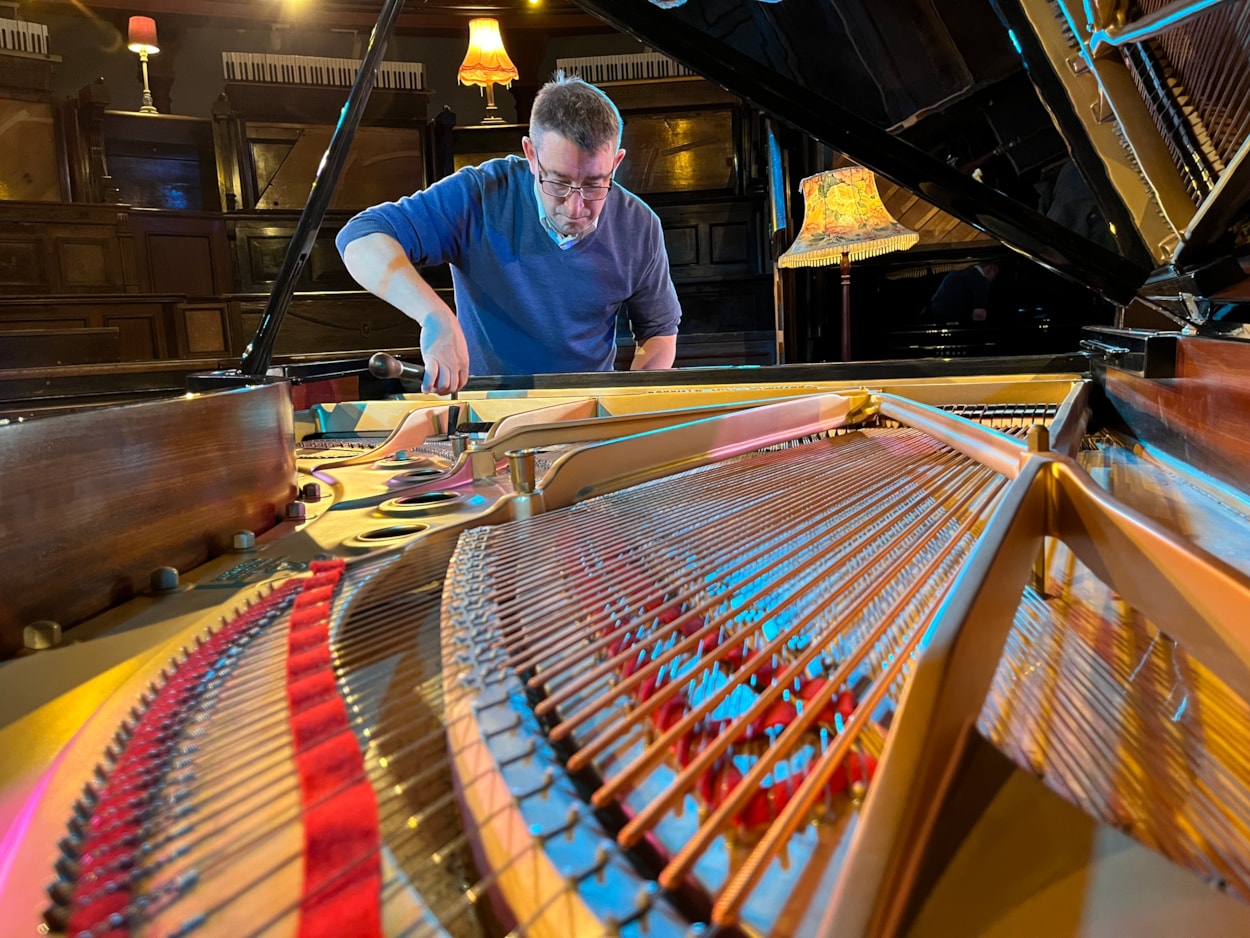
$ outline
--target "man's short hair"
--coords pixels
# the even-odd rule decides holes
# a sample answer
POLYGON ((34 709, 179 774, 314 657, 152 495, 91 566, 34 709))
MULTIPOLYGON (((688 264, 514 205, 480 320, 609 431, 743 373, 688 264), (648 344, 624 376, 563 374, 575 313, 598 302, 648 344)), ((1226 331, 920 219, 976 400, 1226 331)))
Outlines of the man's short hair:
POLYGON ((547 132, 557 133, 588 153, 596 152, 608 145, 619 150, 622 128, 622 120, 618 109, 603 91, 576 76, 567 76, 559 69, 552 80, 541 88, 534 99, 530 120, 530 136, 538 144, 547 132))

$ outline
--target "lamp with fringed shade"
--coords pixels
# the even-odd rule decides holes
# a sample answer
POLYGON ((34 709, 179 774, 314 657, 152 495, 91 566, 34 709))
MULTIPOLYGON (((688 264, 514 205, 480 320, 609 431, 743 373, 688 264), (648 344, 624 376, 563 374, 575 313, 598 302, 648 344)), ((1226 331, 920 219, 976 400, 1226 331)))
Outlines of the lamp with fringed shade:
POLYGON ((910 248, 918 239, 918 235, 894 220, 880 199, 873 172, 860 166, 849 166, 806 177, 801 184, 805 207, 804 221, 797 238, 777 261, 781 268, 840 265, 842 281, 842 309, 841 352, 843 361, 851 361, 850 265, 852 261, 910 248))
POLYGON ((508 85, 519 77, 518 71, 510 59, 503 45, 498 21, 491 18, 475 18, 469 22, 469 45, 464 60, 458 69, 458 81, 464 85, 477 85, 486 88, 487 108, 482 123, 502 123, 494 101, 493 88, 495 84, 508 85))
POLYGON ((143 84, 143 97, 140 112, 152 114, 158 113, 150 90, 148 70, 148 56, 160 52, 154 18, 143 16, 130 16, 128 23, 127 49, 139 55, 142 70, 143 84))

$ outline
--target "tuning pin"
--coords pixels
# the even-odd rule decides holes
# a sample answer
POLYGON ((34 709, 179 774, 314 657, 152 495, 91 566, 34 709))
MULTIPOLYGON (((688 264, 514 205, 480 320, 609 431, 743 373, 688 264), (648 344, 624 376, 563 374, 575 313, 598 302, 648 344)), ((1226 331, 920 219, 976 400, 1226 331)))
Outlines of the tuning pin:
POLYGON ((60 839, 58 846, 62 854, 72 860, 76 860, 80 859, 82 843, 80 838, 73 836, 65 836, 60 839))
POLYGON ((75 882, 78 878, 80 871, 80 867, 78 862, 67 857, 61 855, 54 864, 54 869, 61 878, 69 882, 75 882))
POLYGON ((68 907, 64 907, 54 904, 46 909, 43 913, 43 918, 49 933, 64 933, 68 928, 70 917, 70 911, 68 907))
POLYGON ((56 906, 64 907, 68 907, 72 901, 75 889, 74 885, 62 879, 58 879, 47 886, 45 891, 56 906))

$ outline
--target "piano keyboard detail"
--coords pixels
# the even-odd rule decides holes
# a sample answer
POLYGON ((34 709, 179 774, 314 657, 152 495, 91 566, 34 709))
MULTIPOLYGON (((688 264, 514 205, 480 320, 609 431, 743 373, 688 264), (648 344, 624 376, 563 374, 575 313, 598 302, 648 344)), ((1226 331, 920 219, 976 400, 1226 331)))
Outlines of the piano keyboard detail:
POLYGON ((579 76, 592 83, 664 79, 695 75, 692 70, 672 59, 659 53, 640 53, 636 54, 601 56, 593 56, 557 59, 557 68, 562 69, 566 74, 579 76))
POLYGON ((0 53, 18 52, 49 55, 48 29, 46 25, 4 18, 0 18, 0 53))
MULTIPOLYGON (((352 86, 361 63, 358 59, 259 53, 222 52, 223 72, 226 81, 345 87, 352 86)), ((376 89, 396 91, 426 91, 425 67, 422 63, 404 62, 384 62, 379 69, 376 84, 376 89)))

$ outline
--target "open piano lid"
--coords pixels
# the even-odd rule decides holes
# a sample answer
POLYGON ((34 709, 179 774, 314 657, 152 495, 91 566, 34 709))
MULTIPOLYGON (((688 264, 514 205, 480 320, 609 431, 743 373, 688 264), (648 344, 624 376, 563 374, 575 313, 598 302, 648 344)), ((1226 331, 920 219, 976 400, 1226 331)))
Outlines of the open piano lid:
POLYGON ((1119 2, 1093 4, 1070 0, 773 0, 577 0, 581 6, 1003 243, 1122 305, 1139 296, 1172 318, 1202 326, 1230 310, 1209 297, 1244 278, 1236 259, 1246 239, 1246 139, 1250 124, 1250 13, 1243 3, 1143 1, 1135 17, 1119 2))

